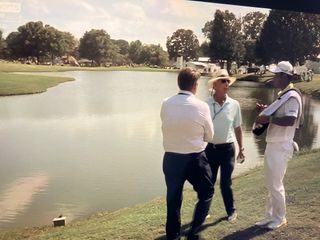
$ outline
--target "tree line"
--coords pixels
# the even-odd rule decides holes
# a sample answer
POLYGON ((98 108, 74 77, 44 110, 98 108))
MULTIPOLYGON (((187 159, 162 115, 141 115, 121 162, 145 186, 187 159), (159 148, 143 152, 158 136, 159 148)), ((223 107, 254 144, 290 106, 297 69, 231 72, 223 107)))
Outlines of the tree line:
POLYGON ((57 57, 65 55, 71 55, 77 58, 87 58, 97 65, 108 62, 114 65, 142 64, 146 65, 167 66, 181 56, 186 60, 194 60, 201 56, 209 56, 212 62, 227 61, 229 68, 232 61, 242 64, 254 62, 260 64, 267 64, 281 60, 286 59, 294 63, 316 58, 320 51, 320 15, 277 10, 271 10, 269 15, 258 12, 251 12, 242 17, 237 17, 232 12, 216 10, 213 19, 206 22, 202 30, 206 40, 200 45, 199 40, 191 29, 177 29, 172 35, 167 37, 166 45, 167 52, 160 45, 150 44, 144 44, 139 40, 129 42, 123 39, 115 40, 103 29, 93 29, 84 33, 83 37, 78 40, 70 33, 60 31, 48 25, 44 25, 41 21, 28 23, 19 27, 18 31, 10 33, 5 40, 0 30, 0 58, 11 59, 34 58, 37 62, 52 61, 57 57))
POLYGON ((207 40, 199 46, 197 39, 185 30, 181 29, 177 30, 172 36, 167 38, 167 47, 170 59, 178 56, 182 56, 186 59, 194 59, 199 54, 210 57, 212 62, 227 61, 229 69, 232 61, 242 64, 252 63, 267 64, 286 59, 294 63, 298 62, 303 63, 306 59, 310 59, 314 60, 320 52, 320 15, 311 14, 296 12, 273 10, 267 15, 260 12, 253 12, 246 14, 243 18, 238 18, 228 10, 224 11, 216 10, 213 20, 206 22, 202 31, 207 40), (185 39, 188 39, 188 45, 183 43, 185 39))
POLYGON ((62 32, 49 25, 45 25, 40 21, 35 22, 29 22, 22 26, 18 27, 18 31, 10 33, 5 40, 2 37, 2 33, 0 30, 0 58, 11 60, 24 59, 31 59, 35 62, 42 63, 49 61, 54 62, 55 58, 63 56, 73 56, 77 59, 84 58, 91 60, 91 66, 99 66, 110 61, 113 65, 121 65, 138 64, 164 66, 168 60, 167 52, 159 45, 151 44, 144 44, 139 40, 129 42, 122 39, 116 40, 111 38, 109 34, 104 29, 93 29, 84 33, 83 37, 78 40, 69 32, 62 32))

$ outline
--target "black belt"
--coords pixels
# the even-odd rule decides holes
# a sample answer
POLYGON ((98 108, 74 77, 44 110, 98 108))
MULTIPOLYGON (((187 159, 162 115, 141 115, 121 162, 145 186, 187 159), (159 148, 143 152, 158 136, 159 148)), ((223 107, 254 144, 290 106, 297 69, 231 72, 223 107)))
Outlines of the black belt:
POLYGON ((212 145, 213 148, 223 148, 228 147, 234 143, 232 142, 230 143, 226 143, 218 144, 208 143, 208 145, 212 145))

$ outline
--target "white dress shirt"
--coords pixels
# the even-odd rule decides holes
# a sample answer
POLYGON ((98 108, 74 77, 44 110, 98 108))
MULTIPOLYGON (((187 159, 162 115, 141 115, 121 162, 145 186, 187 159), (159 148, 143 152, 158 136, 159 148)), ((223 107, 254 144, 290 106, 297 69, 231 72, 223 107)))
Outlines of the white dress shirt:
POLYGON ((213 136, 213 125, 208 105, 204 102, 198 99, 189 91, 179 91, 179 94, 173 96, 168 98, 163 101, 160 114, 162 122, 163 144, 165 152, 171 152, 184 154, 200 152, 204 150, 207 144, 207 142, 211 140, 213 136))

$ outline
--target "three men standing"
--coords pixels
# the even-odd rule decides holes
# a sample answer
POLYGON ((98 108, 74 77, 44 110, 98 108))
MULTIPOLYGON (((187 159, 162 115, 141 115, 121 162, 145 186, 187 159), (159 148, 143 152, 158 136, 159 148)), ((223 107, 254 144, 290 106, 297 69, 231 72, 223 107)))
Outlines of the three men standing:
MULTIPOLYGON (((163 168, 167 189, 167 208, 166 235, 168 240, 180 239, 181 223, 180 213, 182 203, 183 187, 186 180, 190 182, 197 193, 198 201, 195 207, 191 228, 187 239, 198 239, 200 228, 206 218, 212 199, 214 190, 212 181, 214 178, 205 151, 208 142, 212 142, 214 130, 208 104, 195 98, 198 85, 197 81, 200 77, 199 73, 189 68, 183 68, 178 75, 178 85, 180 89, 177 95, 168 98, 163 101, 161 109, 163 144, 165 152, 163 160, 163 168)), ((283 61, 269 71, 276 73, 273 81, 274 87, 281 89, 278 99, 269 106, 257 104, 256 109, 260 113, 256 120, 256 124, 269 124, 266 139, 267 144, 265 152, 265 176, 268 193, 265 218, 255 225, 275 229, 287 223, 286 214, 285 192, 283 182, 288 160, 292 158, 294 148, 293 141, 295 132, 302 120, 302 98, 300 92, 291 84, 293 67, 289 62, 283 61)), ((232 123, 240 149, 240 157, 244 158, 242 142, 240 107, 235 103, 236 120, 232 123)), ((224 197, 227 212, 231 221, 237 219, 231 191, 231 197, 224 197)), ((219 147, 231 146, 231 159, 234 163, 233 137, 229 144, 228 138, 213 143, 219 147)), ((223 89, 224 84, 231 85, 231 79, 227 74, 216 79, 223 89)), ((224 94, 220 104, 219 99, 214 98, 220 105, 221 110, 213 109, 214 118, 223 110, 224 102, 229 99, 224 94)), ((218 153, 209 151, 212 144, 207 147, 207 155, 215 158, 218 153)), ((232 169, 228 172, 228 190, 230 185, 232 169)), ((215 97, 220 96, 215 93, 215 97)))

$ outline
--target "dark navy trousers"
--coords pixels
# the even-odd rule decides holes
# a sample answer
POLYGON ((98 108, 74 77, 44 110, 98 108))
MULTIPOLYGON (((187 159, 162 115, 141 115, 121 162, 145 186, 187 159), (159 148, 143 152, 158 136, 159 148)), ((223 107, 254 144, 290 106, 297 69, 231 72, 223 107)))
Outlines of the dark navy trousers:
POLYGON ((218 144, 216 145, 209 143, 205 150, 212 172, 212 181, 214 186, 217 178, 217 174, 220 167, 220 187, 227 215, 231 215, 235 211, 233 194, 232 187, 232 178, 231 178, 235 163, 235 150, 234 143, 222 144, 218 144))
POLYGON ((212 174, 205 152, 186 154, 181 154, 169 152, 165 152, 163 160, 163 172, 164 172, 167 189, 167 195, 166 199, 167 203, 167 210, 166 233, 168 240, 176 239, 180 239, 181 223, 181 219, 180 215, 183 196, 183 187, 186 180, 192 184, 193 188, 197 193, 198 201, 195 207, 192 223, 189 236, 197 235, 203 222, 204 222, 209 210, 213 195, 212 174))

